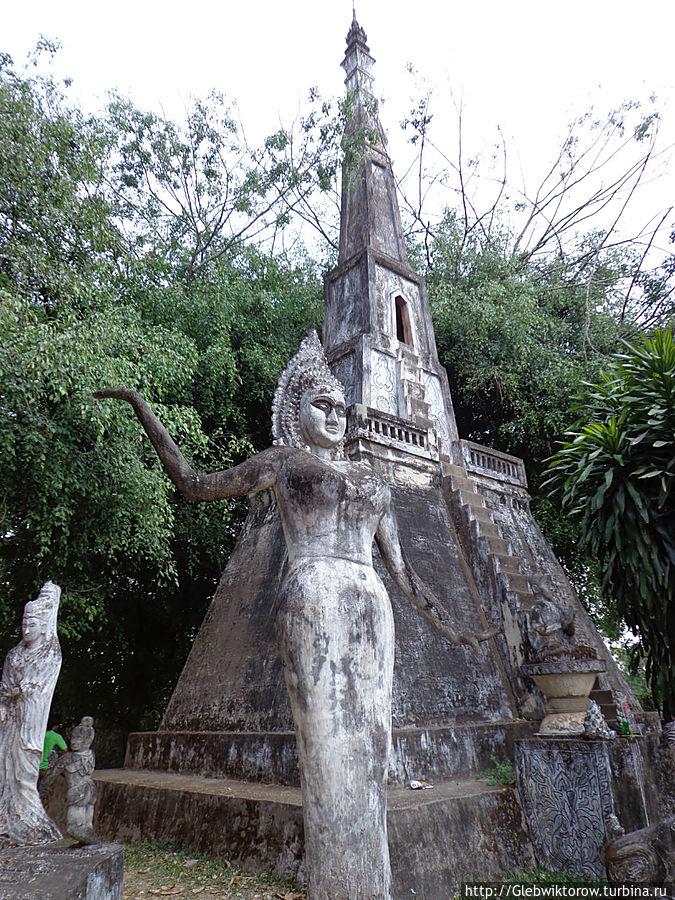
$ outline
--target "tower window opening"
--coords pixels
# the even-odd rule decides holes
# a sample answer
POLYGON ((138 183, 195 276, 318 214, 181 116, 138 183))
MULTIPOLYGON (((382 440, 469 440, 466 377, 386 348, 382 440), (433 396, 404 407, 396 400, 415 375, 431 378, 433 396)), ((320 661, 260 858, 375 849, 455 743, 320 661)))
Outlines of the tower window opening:
POLYGON ((400 295, 395 298, 396 328, 397 338, 399 342, 412 346, 413 345, 411 324, 406 302, 400 295))

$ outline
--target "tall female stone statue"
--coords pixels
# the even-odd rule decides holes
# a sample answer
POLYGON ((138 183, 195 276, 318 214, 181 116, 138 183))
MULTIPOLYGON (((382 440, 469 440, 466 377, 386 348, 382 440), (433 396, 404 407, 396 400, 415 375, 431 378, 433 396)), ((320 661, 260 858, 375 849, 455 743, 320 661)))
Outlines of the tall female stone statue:
POLYGON ((24 609, 21 642, 10 651, 5 660, 0 687, 0 842, 15 844, 40 844, 59 839, 61 835, 44 810, 37 791, 39 768, 42 759, 44 738, 52 698, 61 665, 61 654, 56 628, 60 588, 51 582, 46 582, 35 600, 27 603, 24 609))
POLYGON ((280 379, 272 408, 275 445, 232 469, 202 476, 192 470, 166 431, 137 392, 122 388, 101 390, 94 396, 124 399, 132 405, 173 482, 186 497, 196 501, 214 500, 274 489, 288 551, 277 618, 281 658, 294 721, 300 765, 309 899, 314 900, 354 900, 390 897, 390 871, 386 825, 386 783, 391 737, 391 702, 394 653, 394 626, 389 597, 371 562, 373 538, 395 582, 451 642, 474 645, 495 631, 476 636, 459 633, 411 568, 400 546, 388 487, 368 465, 345 460, 343 444, 346 422, 344 390, 328 369, 316 332, 309 333, 280 379))

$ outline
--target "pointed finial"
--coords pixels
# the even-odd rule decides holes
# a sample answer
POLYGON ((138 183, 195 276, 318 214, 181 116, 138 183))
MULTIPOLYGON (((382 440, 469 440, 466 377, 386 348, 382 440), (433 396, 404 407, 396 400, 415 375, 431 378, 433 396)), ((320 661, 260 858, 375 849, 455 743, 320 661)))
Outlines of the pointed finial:
POLYGON ((370 52, 366 42, 367 38, 365 31, 359 24, 356 18, 355 9, 355 3, 353 3, 353 17, 350 29, 347 36, 346 40, 348 47, 347 53, 357 43, 361 45, 367 52, 370 52))

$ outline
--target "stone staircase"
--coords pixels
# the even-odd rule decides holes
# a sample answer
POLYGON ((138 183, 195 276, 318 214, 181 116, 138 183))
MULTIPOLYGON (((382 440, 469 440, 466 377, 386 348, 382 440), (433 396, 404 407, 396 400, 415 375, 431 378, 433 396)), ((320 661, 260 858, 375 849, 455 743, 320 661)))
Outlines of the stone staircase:
POLYGON ((469 551, 476 550, 480 559, 484 561, 496 587, 502 588, 497 594, 504 592, 519 611, 530 609, 534 598, 525 573, 523 560, 512 553, 510 545, 503 537, 491 511, 486 506, 483 496, 478 492, 475 482, 463 467, 444 461, 442 467, 444 478, 444 487, 450 499, 459 527, 460 537, 471 542, 474 547, 466 547, 469 551))
MULTIPOLYGON (((530 588, 524 560, 513 553, 511 546, 504 538, 476 485, 464 467, 454 464, 447 457, 441 461, 444 480, 444 489, 454 515, 460 538, 464 542, 468 558, 479 558, 483 564, 483 571, 475 573, 478 579, 489 580, 483 587, 487 590, 493 589, 493 596, 502 599, 502 609, 505 619, 505 629, 512 671, 516 671, 524 660, 518 639, 512 639, 518 626, 517 615, 531 610, 534 596, 530 588)), ((596 702, 609 726, 616 729, 619 725, 616 703, 612 690, 598 688, 597 682, 589 697, 596 702)))

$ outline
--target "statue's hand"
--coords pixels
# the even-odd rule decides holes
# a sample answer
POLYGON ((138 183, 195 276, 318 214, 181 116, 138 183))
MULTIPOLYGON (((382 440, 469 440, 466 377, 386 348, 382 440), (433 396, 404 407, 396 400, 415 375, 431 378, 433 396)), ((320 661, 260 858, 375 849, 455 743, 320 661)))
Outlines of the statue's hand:
POLYGON ((116 388, 106 388, 94 391, 93 396, 97 399, 103 399, 108 398, 124 400, 131 403, 139 396, 135 390, 123 387, 116 388))

